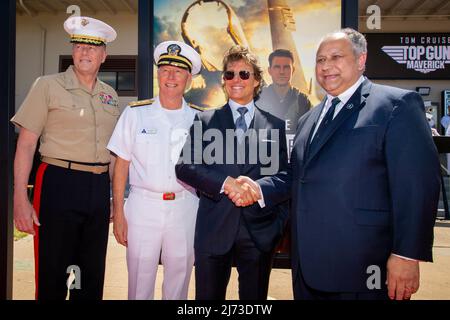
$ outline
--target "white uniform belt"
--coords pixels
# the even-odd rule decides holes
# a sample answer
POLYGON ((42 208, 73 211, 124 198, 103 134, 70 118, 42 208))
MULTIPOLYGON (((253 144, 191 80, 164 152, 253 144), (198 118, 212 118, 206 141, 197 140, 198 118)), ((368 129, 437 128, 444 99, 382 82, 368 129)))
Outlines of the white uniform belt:
POLYGON ((149 198, 157 200, 173 200, 177 199, 177 200, 186 198, 190 192, 186 190, 184 190, 180 192, 164 192, 166 193, 149 191, 149 190, 137 187, 131 187, 130 191, 131 193, 135 193, 143 196, 149 198))

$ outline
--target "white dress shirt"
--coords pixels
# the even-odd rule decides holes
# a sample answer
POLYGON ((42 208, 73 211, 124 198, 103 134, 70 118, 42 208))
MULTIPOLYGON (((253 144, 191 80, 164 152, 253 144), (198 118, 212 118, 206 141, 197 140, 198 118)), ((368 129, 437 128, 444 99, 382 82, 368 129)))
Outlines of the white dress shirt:
MULTIPOLYGON (((334 119, 342 109, 352 96, 365 79, 365 77, 361 76, 354 85, 353 85, 345 91, 336 97, 340 100, 338 105, 336 106, 333 118, 334 119)), ((331 107, 332 101, 335 97, 327 94, 327 99, 323 108, 320 115, 313 134, 310 141, 312 141, 323 119, 327 113, 330 107, 331 107)))
POLYGON ((248 112, 244 114, 245 123, 246 121, 247 128, 249 128, 254 116, 255 110, 255 105, 253 100, 251 100, 248 104, 244 105, 241 105, 234 101, 230 99, 228 103, 232 112, 234 124, 235 124, 237 120, 241 115, 237 110, 238 108, 243 107, 247 108, 248 112))

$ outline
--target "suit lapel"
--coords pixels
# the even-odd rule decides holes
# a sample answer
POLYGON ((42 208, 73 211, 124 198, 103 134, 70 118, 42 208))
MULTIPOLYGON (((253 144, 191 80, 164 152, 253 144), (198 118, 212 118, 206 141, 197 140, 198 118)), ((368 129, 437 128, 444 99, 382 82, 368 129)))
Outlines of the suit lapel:
POLYGON ((234 130, 235 126, 232 113, 230 106, 227 103, 225 106, 220 109, 216 111, 220 125, 220 129, 225 135, 226 129, 230 129, 234 130))
MULTIPOLYGON (((249 143, 260 143, 260 134, 259 130, 267 128, 267 118, 261 113, 259 109, 255 105, 255 110, 254 117, 250 126, 249 129, 254 129, 250 131, 249 137, 246 141, 245 149, 247 158, 241 169, 244 174, 251 170, 256 164, 251 164, 249 160, 250 152, 250 147, 255 148, 260 146, 250 146, 249 143)), ((259 157, 257 153, 258 161, 259 164, 259 157)))
MULTIPOLYGON (((227 150, 227 141, 226 143, 227 135, 227 130, 234 130, 235 126, 232 113, 231 107, 227 104, 221 108, 216 110, 214 116, 216 125, 212 127, 218 129, 222 133, 223 137, 223 160, 222 158, 223 163, 227 163, 227 159, 228 153, 232 150, 227 150)), ((233 159, 236 159, 236 149, 233 150, 233 159)))
POLYGON ((345 105, 340 111, 333 121, 328 129, 324 134, 323 138, 316 146, 313 150, 309 150, 307 157, 307 161, 305 164, 306 167, 309 163, 317 154, 321 149, 328 141, 332 136, 352 114, 358 112, 365 106, 365 102, 370 93, 371 83, 367 78, 356 91, 345 105))
POLYGON ((253 129, 255 129, 257 133, 258 129, 265 129, 267 126, 267 118, 264 116, 263 116, 258 107, 255 107, 255 112, 253 121, 254 121, 253 129))
POLYGON ((302 127, 300 132, 297 134, 299 135, 294 141, 294 147, 296 147, 298 159, 303 159, 303 164, 307 160, 309 145, 310 145, 311 137, 316 127, 321 113, 325 105, 326 99, 324 99, 318 106, 313 109, 311 115, 302 127))

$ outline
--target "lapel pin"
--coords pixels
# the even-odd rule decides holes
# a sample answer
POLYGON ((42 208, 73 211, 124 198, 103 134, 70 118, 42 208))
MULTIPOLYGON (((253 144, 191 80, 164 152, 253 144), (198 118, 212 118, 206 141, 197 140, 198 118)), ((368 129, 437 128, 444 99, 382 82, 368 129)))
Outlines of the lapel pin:
POLYGON ((346 108, 350 110, 351 109, 355 106, 351 103, 347 105, 346 108))

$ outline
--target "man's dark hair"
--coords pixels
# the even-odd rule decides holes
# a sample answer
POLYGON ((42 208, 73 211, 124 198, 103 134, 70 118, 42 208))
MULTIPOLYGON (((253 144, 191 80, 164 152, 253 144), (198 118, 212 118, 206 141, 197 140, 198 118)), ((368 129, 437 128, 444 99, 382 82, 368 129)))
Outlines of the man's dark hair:
MULTIPOLYGON (((259 82, 258 86, 254 88, 254 99, 257 100, 261 91, 261 89, 264 85, 263 70, 259 64, 258 57, 254 53, 250 52, 248 48, 243 46, 238 45, 234 45, 226 52, 223 61, 223 72, 227 71, 227 68, 230 63, 242 60, 253 68, 255 80, 259 82)), ((222 81, 222 88, 226 87, 224 81, 222 81)))
POLYGON ((290 58, 294 63, 294 59, 293 54, 290 50, 284 49, 277 49, 270 54, 268 58, 270 68, 272 66, 272 62, 275 57, 285 57, 290 58))

